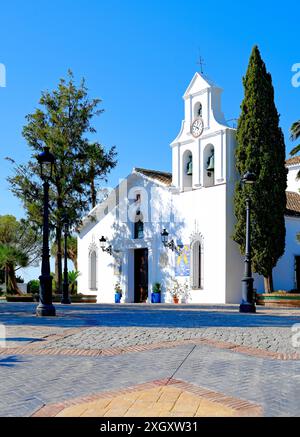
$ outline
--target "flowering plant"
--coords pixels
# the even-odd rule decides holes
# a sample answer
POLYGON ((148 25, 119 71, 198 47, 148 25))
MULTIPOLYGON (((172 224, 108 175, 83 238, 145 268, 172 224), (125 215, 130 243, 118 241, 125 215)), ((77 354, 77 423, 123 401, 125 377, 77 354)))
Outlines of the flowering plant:
POLYGON ((188 281, 186 281, 182 284, 181 285, 177 279, 172 279, 173 284, 172 285, 170 288, 170 292, 171 296, 177 298, 181 297, 185 299, 187 299, 189 296, 189 288, 188 281))

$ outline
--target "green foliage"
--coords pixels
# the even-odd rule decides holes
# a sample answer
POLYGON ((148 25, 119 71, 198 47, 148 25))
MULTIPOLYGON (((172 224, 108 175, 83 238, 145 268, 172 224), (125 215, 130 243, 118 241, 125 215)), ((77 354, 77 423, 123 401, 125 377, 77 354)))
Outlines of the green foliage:
POLYGON ((76 270, 76 271, 73 270, 68 272, 68 282, 71 289, 71 294, 74 294, 76 290, 77 284, 77 280, 80 275, 80 272, 76 270))
POLYGON ((153 293, 161 293, 161 284, 159 282, 155 282, 153 285, 152 290, 153 293))
MULTIPOLYGON (((77 269, 77 239, 75 236, 71 235, 67 237, 67 256, 73 263, 76 271, 77 269)), ((53 242, 52 246, 51 247, 51 256, 56 257, 57 252, 58 248, 56 242, 53 242)), ((61 240, 61 249, 62 257, 64 257, 64 243, 62 238, 61 240)))
POLYGON ((40 172, 36 157, 42 150, 44 146, 48 146, 56 159, 53 180, 49 191, 50 223, 51 236, 55 239, 57 245, 56 258, 56 273, 59 289, 61 290, 62 277, 61 246, 63 216, 67 215, 71 227, 79 225, 82 217, 91 207, 93 195, 92 191, 96 192, 100 183, 116 164, 116 154, 114 146, 106 152, 101 143, 91 143, 87 138, 96 132, 91 123, 94 116, 100 115, 104 111, 98 108, 101 101, 97 99, 89 99, 84 80, 77 86, 74 82, 73 74, 69 71, 67 80, 61 79, 56 90, 43 92, 39 102, 40 106, 31 114, 26 117, 27 123, 23 129, 23 135, 31 150, 31 159, 25 164, 18 164, 12 159, 7 157, 13 164, 13 176, 8 178, 11 190, 22 202, 27 212, 28 218, 40 228, 42 224, 43 196, 42 182, 40 178, 40 172))
POLYGON ((279 125, 279 116, 274 101, 274 91, 271 76, 267 71, 257 46, 252 50, 246 75, 243 80, 245 93, 237 130, 236 166, 238 173, 242 176, 248 169, 257 175, 257 181, 254 185, 243 187, 237 182, 235 193, 235 213, 237 220, 235 228, 234 239, 240 246, 241 252, 244 253, 245 247, 245 200, 248 196, 252 202, 251 215, 252 225, 251 229, 253 265, 255 271, 267 278, 271 278, 272 270, 284 252, 285 244, 285 229, 284 216, 286 204, 286 181, 287 171, 285 167, 285 145, 282 131, 279 125))
MULTIPOLYGON (((297 120, 299 121, 294 122, 291 127, 290 129, 291 135, 290 137, 292 141, 295 141, 300 138, 300 120, 297 120)), ((292 155, 292 156, 300 152, 300 144, 296 146, 291 150, 290 155, 292 155)))
POLYGON ((120 283, 121 282, 117 282, 115 285, 115 293, 118 293, 122 295, 122 289, 120 283))
POLYGON ((32 294, 38 294, 39 292, 40 281, 38 280, 30 280, 27 284, 27 293, 32 294))
POLYGON ((16 271, 19 268, 27 267, 30 265, 36 265, 37 260, 40 256, 41 252, 41 237, 39 233, 35 228, 31 226, 31 223, 23 219, 19 221, 12 215, 4 215, 0 217, 0 269, 6 271, 8 280, 7 287, 7 291, 12 291, 20 293, 17 282, 16 271))

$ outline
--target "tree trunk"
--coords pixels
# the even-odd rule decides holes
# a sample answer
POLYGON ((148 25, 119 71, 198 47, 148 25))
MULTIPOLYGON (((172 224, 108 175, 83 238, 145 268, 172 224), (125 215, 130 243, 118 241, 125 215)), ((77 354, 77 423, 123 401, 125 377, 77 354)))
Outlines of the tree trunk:
MULTIPOLYGON (((55 258, 55 286, 56 288, 56 284, 58 283, 58 262, 57 257, 57 253, 56 251, 55 258)), ((55 290, 54 290, 52 291, 57 291, 55 290)))
POLYGON ((19 295, 22 295, 22 293, 18 286, 15 274, 15 270, 13 265, 8 265, 7 268, 8 278, 8 282, 10 285, 12 290, 19 295))
POLYGON ((271 273, 266 277, 264 277, 264 283, 265 293, 272 293, 273 291, 273 283, 272 270, 271 273))
POLYGON ((56 260, 55 262, 57 271, 56 272, 56 286, 58 294, 62 294, 62 234, 61 227, 57 227, 56 230, 56 243, 57 247, 56 260))

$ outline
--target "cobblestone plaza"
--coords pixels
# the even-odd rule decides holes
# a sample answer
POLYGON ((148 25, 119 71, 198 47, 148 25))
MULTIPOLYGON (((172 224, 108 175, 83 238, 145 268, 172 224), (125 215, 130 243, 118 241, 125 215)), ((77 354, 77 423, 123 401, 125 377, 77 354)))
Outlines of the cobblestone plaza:
POLYGON ((63 415, 134 416, 157 415, 160 407, 162 415, 226 415, 300 416, 300 350, 293 340, 292 326, 300 322, 300 312, 296 309, 269 309, 259 306, 256 314, 239 314, 238 306, 178 305, 85 305, 57 306, 57 318, 35 318, 35 305, 1 303, 0 308, 0 322, 5 326, 6 338, 2 340, 0 351, 1 393, 0 399, 1 416, 63 415))

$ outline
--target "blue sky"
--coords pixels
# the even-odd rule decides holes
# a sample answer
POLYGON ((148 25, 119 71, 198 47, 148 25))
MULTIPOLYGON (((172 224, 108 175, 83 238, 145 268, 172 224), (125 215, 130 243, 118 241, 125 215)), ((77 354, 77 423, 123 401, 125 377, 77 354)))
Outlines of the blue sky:
POLYGON ((235 2, 182 0, 139 0, 50 0, 11 1, 0 5, 0 62, 7 67, 7 87, 0 89, 0 214, 10 213, 22 218, 24 214, 19 201, 10 194, 6 178, 10 173, 9 165, 3 158, 10 156, 22 163, 29 157, 29 150, 21 136, 26 114, 35 110, 42 90, 53 88, 70 67, 78 80, 85 76, 91 97, 101 97, 105 113, 94 122, 98 132, 94 137, 104 145, 117 147, 119 163, 109 177, 109 185, 113 186, 119 178, 128 174, 134 166, 166 170, 171 170, 171 156, 169 144, 178 133, 183 115, 182 96, 193 75, 199 67, 196 63, 200 52, 205 61, 204 72, 223 88, 223 109, 226 119, 238 117, 240 104, 243 96, 242 77, 245 73, 252 46, 257 43, 273 79, 277 107, 280 114, 288 152, 292 145, 289 139, 289 128, 292 122, 300 118, 300 89, 291 86, 292 64, 300 62, 299 43, 299 2, 289 0, 279 6, 270 1, 235 2))

